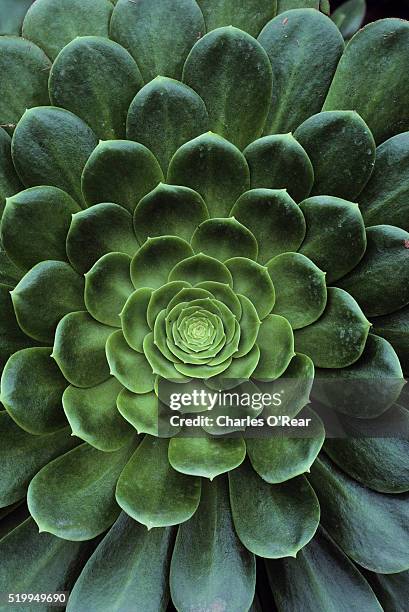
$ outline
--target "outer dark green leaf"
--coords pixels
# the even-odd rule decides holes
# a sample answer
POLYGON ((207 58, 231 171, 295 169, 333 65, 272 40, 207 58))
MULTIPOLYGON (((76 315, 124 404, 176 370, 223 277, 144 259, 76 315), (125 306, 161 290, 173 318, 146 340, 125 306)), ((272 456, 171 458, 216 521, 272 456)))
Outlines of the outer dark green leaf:
POLYGON ((168 453, 169 461, 173 468, 182 473, 192 476, 200 476, 213 480, 216 476, 234 469, 244 461, 246 453, 246 446, 243 438, 221 438, 206 436, 204 434, 199 437, 188 437, 184 436, 172 438, 169 443, 169 449, 168 453))
POLYGON ((1 382, 1 401, 17 424, 31 434, 47 434, 58 430, 66 426, 66 420, 62 408, 62 395, 68 384, 58 367, 51 357, 52 348, 33 347, 21 350, 13 354, 8 361, 3 372, 1 382))
POLYGON ((109 368, 105 352, 105 345, 108 338, 112 333, 114 329, 96 321, 86 312, 74 312, 65 316, 58 325, 55 336, 53 356, 67 380, 73 385, 84 388, 92 387, 108 379, 109 375, 109 368))
POLYGON ((100 142, 96 147, 85 165, 82 177, 82 189, 85 200, 89 206, 103 202, 112 202, 122 206, 132 213, 140 200, 163 180, 163 175, 157 160, 151 152, 142 144, 121 140, 100 142))
POLYGON ((155 2, 148 0, 140 0, 135 3, 128 0, 118 0, 112 16, 110 31, 110 36, 130 51, 141 70, 144 79, 146 83, 160 75, 180 79, 184 62, 190 50, 196 41, 205 31, 203 16, 195 0, 179 0, 176 5, 173 0, 159 0, 155 2))
POLYGON ((286 318, 294 329, 305 327, 318 319, 325 309, 327 298, 327 292, 325 278, 325 274, 307 258, 299 253, 284 253, 275 257, 268 263, 267 267, 275 288, 276 298, 272 314, 280 315, 286 318))
POLYGON ((13 128, 27 109, 36 106, 47 105, 49 101, 47 87, 48 75, 51 65, 48 58, 41 49, 31 42, 17 36, 13 37, 0 37, 0 73, 2 77, 2 93, 0 101, 0 124, 13 128))
POLYGON ((300 206, 306 221, 307 232, 303 243, 299 251, 309 258, 322 270, 327 273, 327 283, 332 283, 342 277, 355 267, 361 259, 365 251, 366 245, 366 236, 364 223, 358 206, 345 200, 329 196, 315 196, 304 201, 300 206))
POLYGON ((11 138, 3 128, 0 128, 0 214, 2 213, 5 205, 5 199, 20 191, 23 187, 17 175, 12 161, 11 152, 11 138))
POLYGON ((80 119, 70 112, 63 109, 45 106, 37 108, 30 108, 24 115, 15 130, 12 143, 12 152, 13 160, 19 175, 26 187, 41 185, 50 185, 61 188, 74 198, 78 203, 82 203, 81 182, 81 175, 86 162, 98 141, 91 129, 80 119))
POLYGON ((409 94, 409 74, 403 69, 409 60, 409 23, 398 19, 383 19, 370 24, 358 33, 349 43, 339 64, 324 105, 324 110, 338 110, 345 109, 357 111, 370 128, 377 143, 381 143, 394 135, 409 129, 409 120, 406 110, 406 100, 409 94))
POLYGON ((119 205, 107 203, 102 203, 91 207, 74 215, 67 238, 67 253, 72 266, 80 273, 86 273, 103 255, 113 252, 119 252, 131 256, 137 251, 138 245, 133 229, 131 214, 119 205))
POLYGON ((271 485, 263 481, 252 468, 249 462, 245 462, 238 468, 229 473, 230 495, 234 525, 240 539, 247 549, 258 555, 269 558, 278 558, 296 555, 298 551, 310 541, 318 526, 320 513, 318 501, 313 490, 303 476, 297 478, 281 484, 271 485))
POLYGON ((383 612, 373 592, 363 576, 321 527, 311 542, 299 552, 297 559, 284 559, 276 562, 268 561, 266 563, 268 577, 279 612, 297 612, 302 609, 307 610, 324 610, 328 612, 348 612, 355 609, 367 612, 383 612))
POLYGON ((250 174, 246 160, 240 151, 232 144, 217 134, 209 133, 200 136, 182 146, 175 154, 170 163, 167 179, 169 183, 179 185, 186 185, 201 194, 207 206, 211 217, 227 217, 233 205, 239 196, 250 188, 250 174))
POLYGON ((372 226, 367 229, 367 248, 364 256, 358 266, 347 276, 340 281, 339 285, 348 292, 356 299, 367 315, 373 317, 388 314, 404 307, 409 303, 409 233, 398 228, 388 225, 372 226))
MULTIPOLYGON (((320 111, 344 46, 342 37, 337 27, 326 17, 315 10, 307 9, 299 9, 293 12, 286 12, 281 14, 265 26, 258 39, 270 58, 273 70, 273 94, 270 111, 264 130, 266 134, 286 133, 294 130, 310 116, 320 111)), ((299 2, 295 4, 279 7, 279 11, 296 8, 299 2)), ((318 2, 314 0, 315 9, 318 2)))
POLYGON ((253 234, 243 225, 234 218, 220 219, 214 218, 203 222, 199 225, 193 235, 191 242, 193 248, 196 253, 203 253, 216 258, 223 262, 228 259, 235 257, 246 257, 253 260, 257 260, 258 247, 257 242, 253 234))
POLYGON ((20 35, 22 23, 27 10, 32 2, 32 0, 3 0, 2 7, 2 14, 0 18, 0 35, 20 35))
POLYGON ((409 597, 409 571, 406 571, 395 574, 371 574, 370 578, 372 586, 378 598, 382 605, 384 612, 405 612, 405 607, 409 597))
POLYGON ((135 394, 124 388, 119 395, 117 401, 117 406, 120 413, 136 430, 139 433, 146 433, 156 437, 167 438, 175 435, 179 432, 180 427, 170 425, 170 413, 168 407, 161 402, 155 392, 143 394, 135 394))
POLYGON ((76 541, 88 540, 104 532, 116 520, 120 511, 115 501, 115 488, 117 480, 131 452, 129 444, 119 451, 108 453, 99 451, 87 444, 83 444, 48 464, 34 477, 29 486, 27 500, 30 512, 41 531, 52 533, 60 538, 76 541))
POLYGON ((14 287, 22 277, 24 273, 21 269, 16 266, 10 259, 1 244, 1 238, 0 240, 0 283, 5 284, 11 287, 14 287))
POLYGON ((56 261, 46 261, 38 263, 25 275, 11 293, 14 308, 17 320, 22 330, 28 335, 35 339, 44 343, 53 342, 55 330, 60 320, 68 313, 84 309, 84 279, 72 269, 68 263, 56 261))
POLYGON ((94 387, 87 389, 80 389, 76 387, 69 386, 64 393, 63 398, 64 411, 72 429, 73 435, 77 436, 99 450, 109 452, 116 451, 130 442, 135 432, 121 416, 118 411, 116 402, 118 395, 124 387, 112 377, 106 381, 94 387))
POLYGON ((287 189, 290 195, 295 201, 300 202, 310 194, 314 179, 314 169, 306 152, 291 134, 267 136, 254 141, 245 149, 244 154, 249 165, 251 178, 251 188, 287 189))
POLYGON ((208 32, 217 28, 231 25, 247 32, 256 38, 264 24, 274 17, 276 13, 277 0, 247 0, 244 4, 238 3, 234 0, 221 0, 216 4, 210 0, 197 0, 205 18, 206 28, 208 32))
POLYGON ((199 478, 184 475, 176 471, 168 463, 168 441, 146 435, 143 441, 129 461, 119 479, 116 493, 117 501, 124 510, 137 521, 145 525, 150 529, 154 527, 163 527, 181 523, 189 519, 197 509, 200 500, 201 482, 199 478))
POLYGON ((267 268, 255 262, 243 257, 235 257, 226 261, 225 265, 231 274, 233 281, 233 286, 235 293, 243 295, 251 301, 256 309, 261 321, 271 312, 275 302, 275 294, 274 287, 267 268))
POLYGON ((18 324, 15 315, 13 305, 10 294, 11 288, 0 283, 0 309, 1 313, 0 322, 0 369, 3 369, 4 365, 10 356, 18 350, 32 346, 36 344, 33 340, 24 334, 18 324))
POLYGON ((167 185, 160 183, 157 187, 142 199, 136 207, 133 218, 135 233, 141 245, 150 237, 172 235, 190 241, 193 233, 198 226, 208 218, 208 210, 203 200, 199 194, 186 187, 167 185))
POLYGON ((0 456, 2 468, 0 475, 0 507, 4 507, 24 498, 29 482, 41 468, 55 458, 66 452, 78 444, 78 440, 70 435, 69 427, 54 433, 43 435, 31 435, 19 427, 11 418, 6 411, 0 411, 0 456))
POLYGON ((320 9, 320 0, 277 0, 277 14, 281 14, 285 11, 302 8, 307 8, 320 9))
POLYGON ((230 26, 215 30, 207 34, 195 44, 186 61, 183 71, 183 81, 192 87, 203 99, 209 114, 210 126, 213 131, 226 138, 241 149, 261 135, 269 108, 272 88, 272 73, 269 60, 263 48, 249 35, 241 30, 230 26))
POLYGON ((253 189, 243 194, 237 201, 231 210, 231 214, 252 231, 258 243, 258 260, 264 264, 276 255, 291 251, 297 251, 303 241, 306 229, 304 216, 299 207, 285 190, 253 189))
POLYGON ((321 318, 310 326, 295 331, 295 350, 308 355, 317 367, 326 368, 344 368, 356 362, 363 352, 369 331, 370 325, 359 306, 349 294, 339 288, 329 288, 327 306, 321 318))
POLYGON ((362 566, 372 571, 384 573, 393 573, 405 570, 409 565, 409 551, 407 546, 409 523, 409 513, 408 494, 390 495, 375 492, 363 486, 344 474, 331 462, 323 456, 313 464, 309 478, 317 493, 322 511, 322 524, 347 555, 362 566))
POLYGON ((127 137, 143 144, 151 150, 158 160, 164 173, 166 174, 170 160, 180 146, 203 133, 209 129, 209 119, 205 104, 198 94, 189 87, 175 80, 162 76, 158 76, 144 87, 135 97, 129 109, 127 124, 127 137))
POLYGON ((299 437, 296 429, 286 428, 276 437, 273 432, 270 437, 258 438, 248 438, 246 442, 249 458, 254 469, 265 481, 271 484, 276 484, 284 482, 309 471, 321 448, 325 438, 325 432, 322 422, 312 410, 306 408, 299 416, 299 418, 311 419, 308 429, 309 437, 299 437))
POLYGON ((403 369, 405 373, 409 373, 409 344, 408 340, 409 336, 409 307, 406 307, 390 315, 379 317, 373 319, 374 332, 389 341, 395 350, 400 360, 403 369))
POLYGON ((360 208, 366 225, 388 224, 397 226, 409 231, 408 199, 409 195, 409 131, 391 138, 377 148, 375 168, 370 180, 359 198, 360 208))
POLYGON ((145 527, 137 523, 124 513, 122 513, 89 560, 82 571, 70 595, 67 612, 88 612, 93 609, 108 609, 114 612, 127 612, 132 601, 146 612, 165 612, 169 598, 168 585, 168 576, 173 536, 172 529, 158 529, 148 532, 145 527), (114 566, 115 580, 112 580, 114 566))
MULTIPOLYGON (((2 560, 2 569, 0 573, 0 587, 3 593, 7 593, 11 590, 21 593, 30 593, 36 588, 38 593, 59 592, 70 589, 73 585, 75 580, 75 572, 74 567, 82 565, 88 557, 90 550, 89 545, 66 541, 45 533, 39 534, 37 526, 32 519, 28 518, 0 541, 0 553, 2 560)), ((31 603, 33 604, 11 605, 17 612, 33 612, 37 609, 42 612, 51 612, 54 608, 46 604, 31 603)))
POLYGON ((98 260, 85 276, 85 287, 84 298, 87 310, 96 320, 107 325, 118 327, 121 326, 120 314, 128 298, 134 290, 131 280, 130 273, 130 269, 131 257, 122 253, 109 253, 98 260))
POLYGON ((130 54, 122 47, 114 42, 102 37, 81 37, 72 41, 60 52, 51 69, 49 83, 50 98, 53 105, 63 107, 81 117, 94 131, 100 139, 110 139, 121 138, 125 136, 128 108, 137 91, 142 87, 143 81, 137 65, 130 54))
POLYGON ((364 20, 366 11, 366 0, 348 0, 342 3, 332 14, 331 18, 340 30, 344 38, 347 39, 351 38, 360 28, 364 20))
POLYGON ((112 11, 112 4, 107 0, 63 0, 37 0, 28 12, 23 24, 23 36, 37 43, 47 54, 51 59, 55 59, 60 50, 72 40, 79 36, 101 36, 108 37, 109 23, 112 11))
POLYGON ((1 221, 1 236, 3 244, 9 256, 21 269, 28 270, 40 261, 51 260, 67 261, 65 243, 73 214, 80 210, 78 206, 70 196, 56 187, 42 186, 22 191, 7 200, 7 204, 1 221))
POLYGON ((208 610, 218 607, 234 610, 248 610, 253 598, 255 587, 255 560, 253 555, 242 545, 235 532, 231 515, 227 479, 219 478, 211 484, 204 481, 200 506, 194 516, 187 522, 180 525, 172 558, 170 578, 172 601, 179 610, 203 609, 208 610))
POLYGON ((254 377, 259 380, 273 380, 282 375, 287 368, 291 360, 295 356, 294 349, 294 337, 290 323, 283 317, 276 315, 268 315, 262 321, 257 338, 257 345, 260 350, 260 355, 257 367, 254 372, 254 377))
POLYGON ((121 330, 116 330, 108 339, 106 345, 106 354, 110 369, 110 373, 114 375, 127 389, 135 393, 147 393, 153 390, 155 377, 150 364, 144 354, 135 351, 128 345, 121 330))
POLYGON ((168 280, 169 274, 177 263, 189 257, 193 256, 193 251, 189 244, 184 240, 175 236, 163 236, 155 238, 149 238, 134 256, 131 265, 131 277, 135 288, 141 288, 148 287, 155 289, 162 287, 168 280))
POLYGON ((313 166, 315 179, 311 195, 319 195, 323 194, 353 200, 358 196, 371 176, 375 162, 375 143, 369 128, 357 113, 349 111, 329 111, 316 114, 305 121, 295 132, 295 137, 308 154, 313 166))

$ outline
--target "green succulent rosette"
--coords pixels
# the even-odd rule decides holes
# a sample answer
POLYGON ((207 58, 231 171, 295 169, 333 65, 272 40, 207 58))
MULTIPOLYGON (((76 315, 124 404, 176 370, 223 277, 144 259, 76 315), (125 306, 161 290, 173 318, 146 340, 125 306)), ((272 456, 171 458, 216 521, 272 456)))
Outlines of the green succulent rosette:
POLYGON ((160 611, 172 601, 177 610, 316 610, 404 610, 408 585, 409 414, 399 395, 409 368, 409 141, 408 94, 409 24, 394 18, 376 22, 357 33, 346 47, 325 2, 200 0, 36 0, 25 17, 21 36, 0 36, 0 203, 2 211, 0 269, 1 328, 0 493, 0 592, 71 591, 67 610, 160 611), (252 437, 241 426, 228 432, 209 427, 191 438, 170 423, 171 409, 159 394, 162 382, 185 388, 229 389, 231 381, 259 390, 268 385, 286 390, 282 414, 308 416, 314 425, 308 437, 252 437), (340 391, 335 407, 322 391, 321 404, 336 411, 351 435, 326 441, 323 423, 308 403, 314 376, 322 380, 374 382, 369 391, 354 397, 340 391), (260 604, 256 588, 256 557, 264 559, 270 588, 260 604), (363 428, 386 429, 393 420, 402 436, 359 436, 363 428))

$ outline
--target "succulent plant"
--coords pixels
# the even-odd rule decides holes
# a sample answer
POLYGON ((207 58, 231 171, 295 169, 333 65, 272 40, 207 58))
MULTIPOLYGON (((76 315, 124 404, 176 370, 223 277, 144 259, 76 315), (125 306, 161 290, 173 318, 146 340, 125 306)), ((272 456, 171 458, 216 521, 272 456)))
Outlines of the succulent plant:
MULTIPOLYGON (((258 611, 255 558, 264 559, 272 594, 266 609, 299 610, 404 610, 408 585, 409 414, 398 398, 409 363, 409 135, 408 96, 409 24, 394 18, 376 22, 361 30, 346 47, 325 2, 200 0, 36 0, 25 17, 21 37, 0 37, 1 96, 0 101, 1 304, 1 391, 0 432, 0 592, 71 591, 67 610, 165 610, 170 598, 178 610, 258 611), (309 437, 255 437, 236 424, 228 430, 206 425, 193 438, 169 423, 173 412, 159 392, 166 381, 178 388, 230 389, 233 383, 283 391, 281 408, 260 408, 257 414, 308 415, 313 425, 309 437), (339 383, 336 401, 319 396, 327 411, 334 409, 352 435, 342 439, 325 438, 324 424, 308 403, 314 376, 339 383), (393 421, 402 436, 359 436, 364 427, 384 428, 393 421), (347 381, 359 383, 354 398, 343 389, 347 381)), ((251 410, 230 408, 224 414, 249 416, 251 410)))

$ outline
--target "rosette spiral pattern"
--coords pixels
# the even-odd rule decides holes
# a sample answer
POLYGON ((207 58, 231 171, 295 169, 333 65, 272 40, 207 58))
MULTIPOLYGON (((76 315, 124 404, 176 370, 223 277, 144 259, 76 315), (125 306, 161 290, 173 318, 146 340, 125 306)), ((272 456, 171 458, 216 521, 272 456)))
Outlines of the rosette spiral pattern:
POLYGON ((67 610, 166 610, 170 599, 178 610, 258 610, 255 557, 264 558, 272 594, 265 609, 302 610, 403 610, 408 577, 409 414, 399 399, 409 365, 409 141, 407 105, 409 78, 402 69, 409 59, 409 24, 395 19, 377 22, 360 31, 346 47, 323 2, 170 0, 37 0, 26 14, 21 37, 0 37, 1 94, 0 101, 1 304, 0 361, 2 368, 0 426, 0 592, 6 592, 22 567, 21 590, 71 591, 67 610), (273 389, 283 394, 281 407, 223 409, 227 415, 308 417, 313 422, 308 437, 251 437, 243 427, 204 426, 200 436, 186 436, 180 426, 170 424, 171 410, 159 392, 164 381, 185 389, 229 390, 239 383, 256 392, 273 389), (314 377, 356 383, 354 397, 339 385, 335 403, 322 392, 320 402, 335 413, 351 436, 325 440, 324 424, 308 404, 314 377), (392 422, 398 424, 403 436, 360 436, 369 421, 376 431, 392 422))

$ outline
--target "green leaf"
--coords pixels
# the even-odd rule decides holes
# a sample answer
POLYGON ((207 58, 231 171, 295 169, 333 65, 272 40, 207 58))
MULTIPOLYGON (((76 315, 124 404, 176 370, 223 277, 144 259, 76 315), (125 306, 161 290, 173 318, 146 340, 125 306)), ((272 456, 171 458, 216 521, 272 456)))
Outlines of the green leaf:
POLYGON ((228 268, 218 260, 213 257, 201 253, 198 255, 194 255, 176 264, 169 275, 169 281, 184 281, 194 285, 207 281, 213 281, 226 284, 232 287, 232 278, 228 268))
POLYGON ((369 127, 377 143, 382 143, 393 135, 409 130, 409 119, 405 111, 406 107, 405 101, 409 94, 409 75, 403 70, 409 59, 409 24, 401 19, 382 19, 368 25, 355 36, 347 46, 338 66, 324 105, 324 110, 354 110, 358 112, 369 127))
POLYGON ((190 520, 179 527, 172 559, 170 575, 170 584, 173 604, 180 610, 191 610, 195 609, 210 610, 215 609, 248 610, 254 596, 256 573, 254 556, 242 545, 235 532, 231 515, 227 478, 218 478, 214 483, 203 482, 201 503, 198 510, 190 520), (196 554, 198 550, 202 551, 200 555, 196 554))
POLYGON ((309 478, 317 493, 322 510, 321 523, 346 554, 354 561, 369 570, 382 573, 394 573, 405 570, 409 564, 409 553, 407 545, 409 518, 408 509, 408 494, 389 495, 376 492, 358 483, 342 472, 322 454, 313 465, 309 478))
POLYGON ((67 254, 72 265, 79 273, 86 273, 105 253, 118 252, 133 256, 139 247, 133 230, 132 217, 129 212, 117 204, 103 203, 92 206, 74 215, 67 238, 67 254))
POLYGON ((199 225, 193 235, 191 242, 192 247, 196 253, 202 253, 217 258, 222 262, 236 256, 245 257, 249 259, 257 259, 258 247, 257 242, 253 234, 244 226, 234 218, 222 219, 213 219, 215 218, 203 222, 199 225))
POLYGON ((348 0, 342 4, 332 13, 331 18, 341 31, 341 33, 345 39, 351 38, 361 27, 364 21, 366 10, 366 0, 348 0))
POLYGON ((195 44, 188 57, 183 69, 183 81, 194 89, 203 99, 209 114, 211 130, 226 138, 241 150, 261 135, 269 108, 272 88, 272 70, 266 53, 259 43, 248 34, 230 25, 208 33, 195 44), (245 55, 246 61, 242 62, 245 55))
POLYGON ((343 419, 342 423, 347 437, 340 439, 327 439, 324 448, 326 452, 335 463, 345 472, 354 479, 373 490, 383 493, 401 493, 409 491, 409 415, 407 409, 395 406, 380 417, 368 421, 354 418, 343 419), (392 437, 388 437, 388 425, 392 433, 392 437), (369 437, 373 433, 374 437, 369 437))
POLYGON ((56 261, 44 261, 35 265, 21 280, 11 293, 14 308, 17 320, 22 330, 31 337, 44 343, 53 342, 56 328, 60 320, 68 313, 84 309, 84 279, 72 269, 68 263, 56 261))
POLYGON ((400 360, 403 369, 405 373, 409 373, 409 344, 408 340, 409 336, 409 307, 406 307, 392 314, 373 319, 374 331, 377 335, 381 336, 390 342, 395 350, 400 360))
POLYGON ((383 612, 373 592, 363 576, 343 552, 333 541, 323 529, 319 528, 313 540, 299 552, 296 559, 289 558, 274 562, 266 560, 267 575, 274 594, 274 598, 279 612, 295 612, 300 610, 300 604, 306 610, 324 610, 328 612, 339 612, 343 610, 364 610, 368 612, 383 612), (313 576, 312 580, 306 579, 313 576))
POLYGON ((324 426, 318 416, 311 409, 305 408, 298 418, 311 419, 308 429, 308 437, 299 437, 298 429, 285 428, 278 436, 273 433, 265 438, 246 438, 247 451, 253 468, 263 480, 271 484, 276 484, 285 482, 308 471, 318 455, 324 442, 325 436, 324 426))
POLYGON ((191 48, 204 31, 205 27, 202 13, 194 0, 178 0, 176 6, 173 0, 160 0, 156 2, 149 0, 140 0, 136 3, 125 0, 118 0, 113 13, 110 29, 110 37, 129 50, 139 65, 145 82, 149 82, 159 75, 180 79, 184 62, 191 48))
POLYGON ((372 317, 389 314, 409 304, 409 233, 398 228, 388 225, 372 226, 367 229, 367 248, 364 256, 356 268, 347 276, 342 279, 338 284, 355 298, 368 316, 372 317))
POLYGON ((78 206, 70 196, 58 188, 49 186, 42 186, 25 190, 7 199, 7 203, 1 222, 1 238, 8 255, 17 266, 24 270, 28 270, 41 261, 50 260, 67 261, 65 244, 68 231, 70 226, 72 215, 80 210, 78 206))
POLYGON ((303 8, 320 9, 320 0, 277 0, 277 14, 279 15, 285 11, 303 8))
MULTIPOLYGON (((76 572, 72 570, 77 566, 81 567, 91 551, 89 545, 66 541, 46 533, 39 534, 38 529, 32 518, 28 518, 0 541, 0 552, 2 560, 2 570, 0 574, 0 587, 3 592, 8 592, 11 588, 21 593, 32 593, 34 584, 39 593, 60 592, 73 587, 76 572)), ((36 609, 41 611, 50 610, 50 606, 36 603, 30 604, 9 604, 18 612, 32 612, 36 609)))
POLYGON ((41 185, 52 185, 65 191, 75 199, 78 203, 82 204, 81 176, 85 163, 98 142, 94 133, 83 121, 68 111, 58 108, 46 107, 31 108, 24 113, 15 130, 12 142, 12 151, 13 161, 19 175, 26 187, 41 185), (54 137, 58 133, 58 140, 54 137))
POLYGON ((306 152, 290 133, 283 135, 279 134, 261 138, 252 143, 243 151, 250 169, 251 183, 251 189, 263 188, 268 189, 287 189, 289 194, 297 203, 308 197, 314 182, 314 169, 306 152))
POLYGON ((66 426, 66 420, 62 408, 62 395, 68 384, 58 367, 51 357, 52 348, 33 347, 24 349, 13 354, 8 361, 4 369, 1 380, 1 400, 9 414, 18 425, 28 432, 35 435, 51 433, 66 426))
POLYGON ((24 274, 22 270, 15 265, 8 256, 1 244, 1 236, 0 238, 0 283, 13 287, 17 284, 24 274))
POLYGON ((177 263, 193 255, 193 251, 189 244, 184 240, 175 236, 164 236, 148 239, 135 255, 131 263, 131 275, 132 281, 136 289, 145 287, 149 287, 155 289, 159 288, 166 284, 170 273, 177 263))
POLYGON ((67 315, 61 320, 57 327, 52 355, 66 378, 70 383, 78 387, 85 388, 93 387, 109 378, 109 368, 105 353, 105 344, 114 329, 96 321, 86 312, 75 312, 67 315))
POLYGON ((238 350, 235 356, 236 358, 240 358, 248 354, 253 347, 257 338, 261 323, 256 309, 251 300, 244 295, 239 294, 238 297, 242 310, 242 314, 240 318, 240 332, 241 332, 238 350))
POLYGON ((30 481, 40 469, 55 458, 69 450, 78 444, 78 440, 70 436, 69 427, 54 433, 43 435, 31 435, 19 427, 5 411, 0 411, 0 456, 2 468, 0 475, 0 507, 3 508, 24 498, 30 481))
POLYGON ((148 306, 151 302, 152 290, 148 288, 142 288, 133 292, 128 299, 120 315, 121 319, 122 330, 126 341, 133 350, 143 353, 143 341, 146 335, 150 333, 151 329, 148 324, 148 306))
POLYGON ((150 333, 145 338, 143 344, 144 353, 151 367, 154 374, 171 381, 176 380, 185 381, 186 379, 184 375, 176 370, 174 366, 162 353, 154 343, 154 334, 150 333))
POLYGON ((388 341, 369 333, 363 354, 353 365, 342 369, 322 370, 316 370, 316 396, 320 402, 346 415, 366 419, 373 419, 386 411, 399 397, 405 382, 403 378, 402 369, 397 355, 388 341))
POLYGON ((208 218, 208 210, 201 196, 191 189, 184 187, 167 185, 160 183, 157 187, 142 199, 137 206, 134 212, 133 218, 135 233, 140 244, 144 243, 149 237, 171 235, 177 236, 189 242, 195 229, 208 218))
POLYGON ((232 313, 240 320, 242 313, 242 308, 239 299, 233 291, 229 286, 225 284, 212 281, 205 281, 198 284, 197 288, 203 289, 209 291, 213 295, 216 300, 220 301, 227 306, 232 313))
POLYGON ((0 370, 2 370, 8 358, 18 350, 32 346, 36 344, 32 339, 27 337, 22 331, 17 322, 10 294, 11 287, 0 284, 0 310, 1 314, 0 321, 0 370))
POLYGON ((345 200, 329 196, 315 196, 304 201, 300 206, 305 218, 307 230, 304 242, 299 251, 310 259, 322 270, 327 273, 327 283, 332 283, 354 269, 365 253, 366 245, 366 236, 364 223, 358 205, 352 203, 345 200))
POLYGON ((64 393, 63 398, 64 411, 69 422, 73 433, 96 449, 107 452, 117 451, 132 440, 134 431, 118 412, 116 402, 118 396, 123 387, 112 377, 106 381, 94 387, 87 389, 80 389, 76 387, 69 386, 64 393))
POLYGON ((250 173, 245 157, 235 146, 217 134, 206 133, 180 147, 173 157, 170 163, 167 179, 169 183, 179 185, 186 185, 201 194, 207 206, 211 217, 227 217, 232 207, 239 196, 250 188, 250 173))
POLYGON ((151 152, 141 144, 124 140, 100 142, 94 150, 86 163, 82 176, 82 189, 85 200, 89 206, 103 202, 111 202, 121 205, 132 214, 139 201, 163 180, 163 175, 157 160, 151 152))
POLYGON ((366 225, 388 224, 397 226, 409 232, 408 211, 407 203, 409 194, 408 182, 409 178, 409 132, 392 137, 376 149, 376 159, 374 171, 370 180, 359 198, 360 208, 366 225))
POLYGON ((130 444, 117 451, 108 453, 99 451, 87 444, 82 444, 48 464, 33 478, 28 489, 27 500, 30 512, 42 532, 46 531, 64 539, 79 541, 91 539, 102 533, 111 526, 118 516, 120 511, 115 500, 115 488, 117 480, 131 452, 130 444))
POLYGON ((129 53, 118 44, 105 38, 88 36, 74 39, 60 52, 51 69, 49 83, 49 93, 52 104, 66 109, 74 113, 86 122, 100 139, 113 139, 125 137, 128 108, 136 93, 144 85, 137 65, 129 53))
POLYGON ((248 298, 252 302, 256 309, 261 320, 265 318, 271 311, 275 302, 275 294, 274 287, 266 267, 243 257, 236 257, 226 261, 225 265, 231 273, 233 280, 233 287, 236 294, 241 294, 248 298))
POLYGON ((122 512, 116 522, 102 541, 83 569, 70 595, 66 612, 88 612, 92 609, 108 609, 112 612, 123 612, 130 602, 136 602, 139 607, 147 612, 165 612, 169 598, 167 579, 173 542, 173 534, 171 529, 158 529, 148 532, 144 526, 138 524, 122 512), (115 566, 115 582, 112 581, 112 570, 115 566))
POLYGON ((257 345, 260 350, 260 356, 258 364, 253 374, 254 378, 261 380, 273 380, 281 376, 288 366, 291 360, 294 356, 294 337, 290 323, 283 317, 276 315, 269 315, 264 318, 261 324, 257 339, 257 345))
POLYGON ((64 47, 72 40, 80 36, 102 36, 108 38, 109 23, 112 12, 112 4, 107 0, 66 0, 62 3, 58 0, 36 0, 28 12, 23 24, 23 36, 37 43, 53 61, 60 51, 64 47))
POLYGON ((128 389, 135 393, 146 393, 153 390, 154 384, 154 376, 151 366, 143 353, 136 352, 128 345, 121 330, 116 330, 108 339, 106 345, 106 353, 111 373, 128 389))
POLYGON ((187 520, 195 513, 200 501, 201 483, 199 478, 187 476, 176 471, 168 463, 168 441, 146 435, 143 441, 132 456, 119 478, 116 495, 118 503, 130 516, 150 529, 154 527, 163 527, 178 524, 187 520))
POLYGON ((299 207, 285 190, 255 189, 243 194, 237 201, 230 213, 243 224, 252 231, 257 241, 259 249, 258 258, 260 262, 264 264, 275 256, 288 251, 297 251, 304 239, 306 228, 304 216, 299 207))
POLYGON ((33 0, 3 0, 2 5, 2 13, 0 19, 0 35, 14 35, 19 36, 21 32, 21 28, 24 17, 33 0))
POLYGON ((174 154, 182 145, 210 129, 207 110, 203 101, 197 93, 187 85, 166 77, 158 76, 142 88, 132 102, 129 109, 127 121, 127 138, 143 144, 155 155, 161 166, 162 170, 166 174, 171 159, 174 154))
POLYGON ((247 32, 254 37, 258 35, 262 27, 276 15, 277 0, 247 0, 244 4, 239 4, 234 0, 221 0, 216 4, 210 0, 197 0, 205 19, 206 27, 206 31, 209 32, 218 28, 231 25, 247 32))
POLYGON ((85 287, 84 298, 86 307, 89 313, 98 321, 105 324, 117 327, 121 326, 120 314, 128 298, 134 290, 131 280, 130 273, 130 269, 131 257, 122 253, 109 253, 100 258, 89 271, 85 275, 85 287))
POLYGON ((405 603, 408 599, 409 595, 409 571, 407 571, 394 574, 371 574, 370 578, 372 586, 378 598, 382 605, 383 612, 405 612, 405 603))
POLYGON ((373 137, 367 125, 356 112, 346 111, 330 111, 318 113, 306 120, 295 132, 295 137, 308 154, 313 166, 315 179, 311 195, 326 195, 353 200, 359 195, 371 176, 374 167, 376 147, 373 137))
POLYGON ((267 267, 275 288, 276 298, 273 313, 285 317, 294 329, 305 327, 316 321, 324 311, 327 299, 327 293, 325 275, 318 267, 302 254, 298 253, 284 253, 275 257, 268 263, 267 267))
POLYGON ((124 388, 119 395, 117 401, 117 405, 120 413, 136 430, 139 434, 144 433, 157 437, 165 438, 175 436, 181 428, 170 424, 170 413, 168 408, 159 399, 156 393, 152 392, 144 394, 135 394, 124 388))
POLYGON ((12 160, 11 153, 11 138, 4 129, 0 127, 0 217, 2 213, 5 205, 6 199, 18 192, 23 188, 19 178, 16 173, 12 160))
MULTIPOLYGON (((280 0, 278 10, 281 14, 267 24, 257 39, 269 55, 273 71, 273 93, 269 115, 264 130, 265 134, 287 133, 294 130, 309 117, 320 112, 335 70, 344 48, 344 42, 338 29, 328 18, 317 11, 303 8, 290 12, 281 12, 301 6, 307 6, 305 2, 292 2, 280 0)), ((318 8, 318 0, 313 1, 314 8, 318 8)))
POLYGON ((169 461, 172 467, 179 472, 192 476, 199 476, 212 480, 216 477, 235 468, 242 463, 246 455, 246 445, 244 441, 241 437, 233 438, 226 438, 220 439, 203 434, 199 437, 187 437, 183 435, 180 437, 175 437, 170 440, 168 453, 169 461))
POLYGON ((0 101, 0 124, 12 129, 28 108, 45 105, 49 103, 47 83, 51 64, 48 58, 41 49, 31 42, 20 37, 14 36, 1 36, 0 41, 0 72, 2 76, 2 95, 0 101))
POLYGON ((295 350, 309 356, 317 367, 326 368, 344 368, 356 362, 363 353, 370 327, 369 323, 357 303, 348 293, 338 288, 329 288, 327 306, 320 319, 308 327, 295 331, 295 350))
POLYGON ((274 558, 293 556, 311 540, 318 526, 320 513, 318 501, 312 488, 303 476, 291 480, 281 484, 271 485, 263 481, 252 468, 247 460, 238 468, 229 473, 230 495, 233 519, 237 534, 244 546, 253 553, 263 557, 274 558))
MULTIPOLYGON (((173 298, 184 288, 189 287, 189 284, 183 281, 173 281, 175 282, 168 283, 152 292, 147 309, 142 308, 146 311, 147 321, 150 329, 153 329, 156 318, 161 311, 166 308, 173 298)), ((134 346, 135 350, 139 349, 135 346, 134 346)), ((126 332, 124 328, 124 333, 126 336, 126 332)), ((147 291, 146 289, 142 291, 147 291)))

